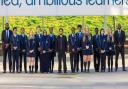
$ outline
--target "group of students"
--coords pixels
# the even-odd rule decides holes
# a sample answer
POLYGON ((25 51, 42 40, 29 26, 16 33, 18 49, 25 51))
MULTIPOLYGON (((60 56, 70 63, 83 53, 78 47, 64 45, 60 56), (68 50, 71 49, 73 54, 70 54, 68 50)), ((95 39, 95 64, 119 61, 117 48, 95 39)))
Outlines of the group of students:
POLYGON ((113 71, 113 57, 115 54, 115 71, 117 71, 118 67, 118 58, 120 53, 121 53, 122 61, 122 65, 123 71, 126 71, 125 68, 124 45, 125 41, 125 33, 121 28, 121 24, 118 24, 117 29, 114 33, 113 35, 112 30, 113 29, 109 28, 107 29, 107 33, 106 35, 104 29, 101 29, 99 35, 99 29, 95 27, 95 33, 94 37, 90 32, 89 27, 85 27, 85 28, 82 32, 82 26, 80 25, 77 26, 78 31, 76 34, 75 30, 76 30, 73 26, 71 29, 71 33, 68 37, 63 34, 63 28, 59 28, 59 34, 57 37, 53 32, 53 27, 49 27, 49 33, 48 35, 46 30, 43 30, 43 32, 41 35, 41 27, 37 26, 36 30, 36 34, 35 35, 31 29, 28 37, 25 33, 25 28, 21 28, 21 35, 17 34, 17 27, 14 27, 12 31, 9 28, 9 23, 5 23, 5 30, 3 30, 1 39, 2 37, 3 58, 3 73, 6 73, 6 63, 7 57, 8 55, 9 70, 10 74, 11 72, 13 73, 17 72, 18 73, 22 72, 22 62, 24 62, 24 70, 26 74, 27 72, 27 62, 28 64, 30 73, 36 73, 40 70, 41 73, 53 73, 54 67, 54 58, 57 52, 58 58, 58 73, 62 73, 62 62, 63 64, 63 69, 64 73, 67 73, 66 54, 69 53, 70 55, 70 59, 71 71, 72 73, 79 72, 80 69, 82 73, 83 72, 90 72, 90 66, 92 58, 93 55, 94 57, 94 66, 95 72, 99 72, 101 69, 101 72, 105 72, 106 68, 106 64, 108 64, 108 72, 113 71), (108 63, 105 62, 108 61, 108 63))

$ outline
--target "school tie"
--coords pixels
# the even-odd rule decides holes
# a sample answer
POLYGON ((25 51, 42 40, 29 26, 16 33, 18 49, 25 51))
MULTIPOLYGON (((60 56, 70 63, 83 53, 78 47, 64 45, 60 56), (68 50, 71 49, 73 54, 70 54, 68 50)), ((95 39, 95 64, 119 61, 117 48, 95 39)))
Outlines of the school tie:
POLYGON ((8 40, 8 30, 6 30, 6 37, 8 40))

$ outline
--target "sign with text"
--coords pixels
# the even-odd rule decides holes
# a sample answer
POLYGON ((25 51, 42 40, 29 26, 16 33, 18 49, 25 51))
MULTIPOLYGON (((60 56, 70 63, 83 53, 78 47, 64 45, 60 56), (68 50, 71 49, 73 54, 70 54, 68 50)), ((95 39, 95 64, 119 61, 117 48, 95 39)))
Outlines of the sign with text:
POLYGON ((0 16, 66 16, 70 15, 74 16, 83 15, 128 15, 128 0, 0 0, 0 16))

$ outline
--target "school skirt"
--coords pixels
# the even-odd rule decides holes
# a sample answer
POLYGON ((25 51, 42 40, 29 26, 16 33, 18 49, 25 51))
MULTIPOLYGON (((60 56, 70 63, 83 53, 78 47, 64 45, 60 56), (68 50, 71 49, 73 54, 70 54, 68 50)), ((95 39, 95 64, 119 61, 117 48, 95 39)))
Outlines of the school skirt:
POLYGON ((26 56, 31 57, 35 57, 35 53, 33 51, 32 53, 28 53, 28 55, 26 56))
POLYGON ((82 55, 92 55, 93 53, 92 49, 83 49, 82 53, 84 54, 82 55))

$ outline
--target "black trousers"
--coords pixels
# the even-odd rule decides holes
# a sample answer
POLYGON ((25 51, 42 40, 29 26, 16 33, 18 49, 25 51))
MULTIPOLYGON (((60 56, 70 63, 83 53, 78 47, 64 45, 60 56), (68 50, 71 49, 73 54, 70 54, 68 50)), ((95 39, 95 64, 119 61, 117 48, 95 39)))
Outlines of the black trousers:
POLYGON ((113 55, 108 55, 108 71, 110 71, 110 68, 112 72, 113 70, 113 55))
POLYGON ((67 71, 66 59, 66 55, 65 52, 60 51, 59 53, 58 51, 58 72, 61 72, 62 67, 62 63, 63 61, 63 66, 64 72, 68 72, 67 71))
POLYGON ((7 57, 8 55, 9 68, 10 73, 12 69, 12 65, 11 54, 11 47, 10 47, 6 49, 3 49, 3 69, 5 73, 6 71, 6 65, 7 57))
POLYGON ((79 60, 81 64, 81 73, 83 70, 83 56, 82 51, 78 51, 77 54, 77 73, 79 70, 79 60))
POLYGON ((99 72, 100 62, 100 53, 96 52, 94 52, 94 67, 96 72, 99 72))
POLYGON ((35 55, 35 72, 39 71, 38 70, 38 64, 40 57, 40 52, 38 50, 35 55))
POLYGON ((14 50, 12 51, 13 55, 13 72, 15 72, 15 67, 16 69, 16 71, 19 72, 19 51, 18 50, 14 50))
POLYGON ((106 66, 106 54, 105 53, 101 53, 100 58, 101 56, 101 72, 105 72, 106 66))
POLYGON ((49 71, 52 72, 53 72, 54 66, 54 62, 55 52, 50 52, 49 55, 50 64, 49 65, 49 71))
POLYGON ((118 48, 120 47, 116 47, 116 54, 115 67, 117 71, 118 67, 118 62, 119 54, 121 54, 122 62, 122 67, 124 71, 125 69, 125 61, 124 54, 125 56, 124 51, 124 47, 118 48))
POLYGON ((70 61, 71 69, 72 73, 78 70, 76 68, 77 66, 76 67, 77 64, 77 54, 73 52, 71 52, 70 55, 70 61))
POLYGON ((26 52, 20 52, 20 63, 19 61, 20 65, 20 72, 22 72, 22 62, 24 62, 24 71, 27 72, 27 56, 26 52))

